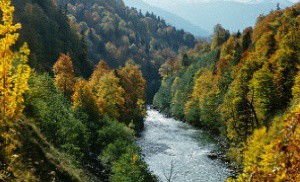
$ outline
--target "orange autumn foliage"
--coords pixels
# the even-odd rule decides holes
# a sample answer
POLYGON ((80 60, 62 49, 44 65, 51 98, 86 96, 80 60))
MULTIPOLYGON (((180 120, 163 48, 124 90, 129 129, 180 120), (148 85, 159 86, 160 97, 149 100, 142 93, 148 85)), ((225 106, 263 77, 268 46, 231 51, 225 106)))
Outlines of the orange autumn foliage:
POLYGON ((255 130, 254 134, 247 141, 247 146, 244 155, 244 172, 238 176, 237 181, 300 181, 300 172, 299 174, 300 167, 300 107, 299 105, 284 117, 275 118, 272 125, 268 131, 265 127, 255 130))
POLYGON ((58 60, 53 67, 53 71, 55 75, 55 85, 60 92, 63 93, 64 96, 69 97, 73 94, 76 81, 76 77, 74 71, 72 61, 69 54, 61 54, 60 58, 58 60))

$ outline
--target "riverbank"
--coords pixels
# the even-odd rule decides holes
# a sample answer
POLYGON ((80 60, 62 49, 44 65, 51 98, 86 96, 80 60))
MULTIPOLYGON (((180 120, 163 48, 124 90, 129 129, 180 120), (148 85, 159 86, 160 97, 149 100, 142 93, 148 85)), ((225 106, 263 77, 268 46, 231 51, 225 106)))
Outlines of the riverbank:
POLYGON ((148 115, 145 122, 145 129, 141 136, 138 140, 138 144, 141 146, 145 161, 148 164, 151 171, 158 176, 161 181, 167 181, 172 170, 172 181, 224 181, 227 177, 232 176, 231 170, 227 164, 219 158, 211 159, 208 155, 213 151, 217 151, 218 149, 216 141, 209 136, 208 132, 204 131, 182 122, 169 117, 167 117, 155 110, 148 109, 148 115))
POLYGON ((231 177, 235 177, 239 172, 239 169, 231 163, 230 159, 228 158, 226 154, 229 148, 229 142, 216 131, 212 130, 208 127, 204 125, 199 125, 199 123, 193 122, 188 122, 181 118, 178 118, 167 111, 161 111, 157 108, 154 106, 152 105, 147 107, 150 109, 156 110, 164 116, 164 117, 169 118, 173 118, 183 123, 190 125, 206 132, 209 136, 211 138, 215 141, 217 148, 217 150, 213 150, 208 153, 207 156, 208 157, 213 160, 215 160, 217 159, 222 161, 229 166, 229 167, 232 171, 231 177))

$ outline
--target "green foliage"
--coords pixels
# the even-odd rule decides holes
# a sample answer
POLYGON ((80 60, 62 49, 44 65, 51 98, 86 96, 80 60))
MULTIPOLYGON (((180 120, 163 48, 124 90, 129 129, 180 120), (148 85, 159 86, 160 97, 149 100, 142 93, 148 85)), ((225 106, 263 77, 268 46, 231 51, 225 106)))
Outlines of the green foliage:
POLYGON ((268 65, 264 65, 263 68, 254 73, 251 81, 249 86, 251 89, 250 93, 248 95, 253 98, 253 103, 257 113, 257 119, 262 122, 265 123, 270 119, 273 114, 274 110, 274 104, 276 101, 276 96, 275 87, 273 83, 273 75, 271 71, 269 70, 268 65))
POLYGON ((206 53, 201 51, 201 40, 192 51, 180 52, 191 60, 190 64, 185 64, 182 69, 165 76, 160 89, 154 98, 154 105, 161 110, 174 115, 191 123, 202 127, 216 130, 228 144, 227 156, 239 170, 243 168, 244 173, 238 177, 238 181, 279 181, 299 179, 299 175, 295 174, 291 166, 295 168, 298 164, 294 158, 298 158, 299 154, 298 144, 292 145, 300 141, 294 138, 297 132, 299 93, 299 54, 300 50, 299 43, 299 13, 300 5, 299 3, 283 11, 276 11, 266 16, 261 16, 254 28, 248 27, 241 33, 229 35, 227 31, 219 25, 216 26, 210 47, 212 51, 206 53), (285 111, 292 110, 297 109, 290 114, 285 111), (278 117, 278 113, 285 113, 282 117, 278 117), (293 161, 287 159, 292 155, 293 161), (185 108, 182 113, 182 104, 185 108), (296 152, 291 151, 292 147, 296 152), (180 86, 184 83, 184 87, 180 86))
POLYGON ((212 50, 213 50, 220 46, 228 39, 230 35, 229 31, 224 29, 220 24, 217 24, 214 28, 214 33, 212 38, 211 49, 212 50))
POLYGON ((157 71, 168 57, 176 55, 177 51, 181 49, 192 48, 195 44, 196 40, 192 34, 177 29, 169 25, 162 19, 153 14, 148 13, 144 15, 137 10, 132 8, 126 7, 123 2, 119 0, 115 1, 109 1, 89 0, 91 1, 77 0, 68 1, 62 0, 56 0, 60 11, 65 12, 65 3, 67 3, 67 13, 70 21, 70 25, 78 32, 82 32, 82 36, 86 38, 88 57, 95 65, 101 60, 106 60, 109 66, 114 69, 120 66, 124 66, 127 60, 131 59, 141 66, 141 70, 149 86, 147 90, 147 94, 150 103, 152 101, 154 94, 158 89, 159 85, 155 83, 161 81, 157 71))
POLYGON ((107 118, 105 118, 103 119, 105 123, 103 127, 97 132, 98 134, 98 138, 97 140, 98 146, 102 148, 109 145, 111 143, 112 143, 118 139, 123 139, 124 141, 133 142, 134 140, 134 131, 127 127, 125 126, 127 125, 118 122, 118 121, 107 118))
POLYGON ((143 163, 136 150, 137 149, 129 149, 126 153, 121 156, 114 164, 113 162, 112 170, 113 174, 109 177, 110 181, 115 182, 123 181, 130 182, 135 182, 154 181, 158 181, 155 176, 151 175, 147 169, 147 166, 143 163))
POLYGON ((93 67, 84 54, 84 50, 85 45, 80 34, 70 27, 68 20, 68 18, 58 11, 52 0, 45 0, 41 1, 31 0, 13 0, 12 3, 16 9, 15 15, 16 19, 16 22, 22 22, 23 27, 20 33, 20 38, 19 42, 20 44, 26 41, 31 51, 29 58, 29 62, 30 66, 38 71, 44 71, 51 72, 53 66, 55 62, 59 57, 61 53, 69 53, 73 59, 73 63, 75 68, 75 73, 87 77, 91 74, 93 67))
POLYGON ((196 78, 202 72, 198 70, 204 66, 211 66, 215 60, 218 56, 218 50, 214 50, 208 54, 201 52, 193 53, 195 52, 190 52, 191 56, 189 56, 191 63, 190 65, 184 68, 184 67, 177 73, 169 76, 164 79, 161 86, 160 90, 156 94, 153 101, 154 106, 163 111, 170 112, 174 116, 180 119, 186 118, 190 122, 197 125, 203 125, 200 121, 200 107, 197 100, 198 100, 197 96, 193 97, 193 90, 198 93, 198 90, 194 88, 196 78), (188 94, 191 97, 187 97, 188 94))
POLYGON ((51 142, 56 146, 60 148, 70 154, 79 157, 83 155, 83 150, 86 150, 88 146, 88 142, 89 134, 84 124, 79 119, 75 118, 75 114, 70 105, 62 95, 56 91, 54 86, 53 79, 45 74, 41 76, 33 75, 30 79, 30 87, 31 89, 26 96, 26 103, 28 103, 26 110, 30 116, 35 118, 42 131, 51 142))
POLYGON ((171 78, 166 79, 168 80, 163 80, 161 86, 159 90, 154 97, 153 102, 154 106, 158 109, 162 111, 168 111, 170 108, 171 101, 172 97, 171 90, 171 85, 173 81, 175 78, 173 77, 171 78))
POLYGON ((133 148, 134 146, 135 145, 131 145, 130 142, 127 141, 122 139, 117 139, 110 143, 104 148, 104 149, 102 153, 99 157, 99 158, 104 166, 107 170, 111 169, 113 163, 117 161, 122 155, 126 153, 127 149, 133 148))
MULTIPOLYGON (((89 84, 83 80, 79 80, 75 87, 75 92, 73 98, 73 107, 69 101, 55 88, 53 78, 46 74, 40 75, 33 73, 29 81, 30 88, 25 97, 26 107, 25 112, 28 117, 34 118, 41 131, 52 144, 69 155, 75 157, 80 160, 95 160, 88 154, 91 152, 99 158, 102 163, 96 163, 97 168, 104 168, 107 174, 114 175, 112 168, 113 164, 117 164, 120 157, 124 155, 129 151, 135 150, 137 155, 139 155, 139 151, 136 146, 135 141, 135 131, 124 124, 114 119, 109 118, 105 112, 101 113, 93 97, 93 93, 89 84), (91 103, 85 103, 86 101, 91 103)), ((137 167, 142 172, 135 175, 138 178, 147 178, 144 176, 151 176, 147 169, 147 167, 143 161, 139 160, 137 167), (144 167, 140 169, 141 165, 144 167)), ((128 173, 123 173, 118 176, 131 176, 132 171, 128 171, 128 173)), ((136 110, 137 114, 142 115, 142 110, 136 110)), ((137 75, 136 79, 141 76, 137 75)), ((143 103, 141 108, 144 108, 143 103)))

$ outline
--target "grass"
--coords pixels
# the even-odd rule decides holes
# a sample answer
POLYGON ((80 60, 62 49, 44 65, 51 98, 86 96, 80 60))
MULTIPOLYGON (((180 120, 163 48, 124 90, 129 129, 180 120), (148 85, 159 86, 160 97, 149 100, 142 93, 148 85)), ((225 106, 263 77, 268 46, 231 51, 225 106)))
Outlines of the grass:
POLYGON ((86 181, 99 181, 96 176, 92 174, 86 169, 75 159, 58 150, 51 144, 47 140, 42 134, 37 126, 34 122, 34 120, 28 119, 23 119, 20 123, 15 126, 17 133, 17 137, 20 143, 17 148, 16 152, 19 157, 18 158, 17 164, 14 164, 15 168, 12 175, 12 173, 5 175, 5 170, 0 171, 0 181, 68 181, 73 181, 77 182, 86 181))

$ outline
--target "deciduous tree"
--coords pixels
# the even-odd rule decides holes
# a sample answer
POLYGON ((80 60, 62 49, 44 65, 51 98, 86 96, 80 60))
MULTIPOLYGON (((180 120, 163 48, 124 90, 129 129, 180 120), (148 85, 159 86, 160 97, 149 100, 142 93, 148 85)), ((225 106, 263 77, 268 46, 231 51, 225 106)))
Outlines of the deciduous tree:
POLYGON ((81 79, 76 82, 76 83, 73 96, 72 97, 73 103, 73 107, 88 114, 90 118, 90 121, 97 121, 99 118, 100 113, 103 113, 103 111, 99 110, 96 100, 97 99, 93 93, 91 88, 89 84, 86 80, 82 79, 81 79))
POLYGON ((135 63, 131 61, 132 62, 127 62, 126 66, 120 70, 118 72, 120 78, 121 84, 125 92, 125 94, 124 99, 125 97, 124 110, 125 108, 122 118, 122 120, 127 120, 126 123, 128 124, 133 121, 136 122, 143 122, 142 118, 146 115, 145 99, 146 95, 145 91, 146 87, 146 82, 142 75, 142 74, 139 68, 135 63))
MULTIPOLYGON (((11 0, 0 0, 0 13, 2 16, 0 23, 0 161, 8 165, 3 175, 9 174, 18 175, 19 172, 17 168, 18 166, 17 161, 18 155, 13 155, 19 143, 17 139, 17 132, 14 127, 18 120, 22 114, 24 107, 24 102, 23 93, 29 89, 27 83, 30 73, 30 68, 27 64, 28 56, 30 52, 26 43, 17 51, 12 51, 20 35, 16 32, 21 28, 21 24, 13 24, 13 18, 14 8, 11 4, 11 0)), ((1 180, 7 180, 2 178, 2 175, 0 175, 1 180)))
POLYGON ((120 79, 116 77, 113 71, 112 70, 109 74, 105 74, 100 78, 97 93, 96 95, 98 104, 101 111, 102 109, 103 113, 103 114, 107 115, 113 118, 119 119, 121 113, 120 113, 124 107, 125 100, 124 96, 125 92, 124 90, 120 84, 120 79))
POLYGON ((66 97, 71 97, 74 91, 74 87, 76 82, 76 78, 73 67, 72 61, 69 54, 61 54, 60 58, 58 60, 53 67, 53 71, 55 75, 55 84, 58 90, 66 97))
POLYGON ((11 6, 11 0, 0 0, 0 9, 2 13, 2 24, 0 24, 0 109, 0 114, 1 122, 7 123, 17 119, 22 113, 23 107, 23 93, 28 90, 27 81, 29 77, 30 73, 30 67, 26 64, 28 60, 28 56, 30 52, 28 48, 26 43, 17 51, 12 51, 12 48, 18 39, 19 35, 17 32, 21 27, 21 24, 13 24, 13 17, 14 7, 11 6))
POLYGON ((98 64, 93 73, 92 74, 92 75, 89 82, 93 90, 93 92, 97 92, 98 88, 99 89, 98 85, 99 86, 101 77, 110 72, 110 68, 109 67, 106 63, 105 61, 101 60, 98 64))

